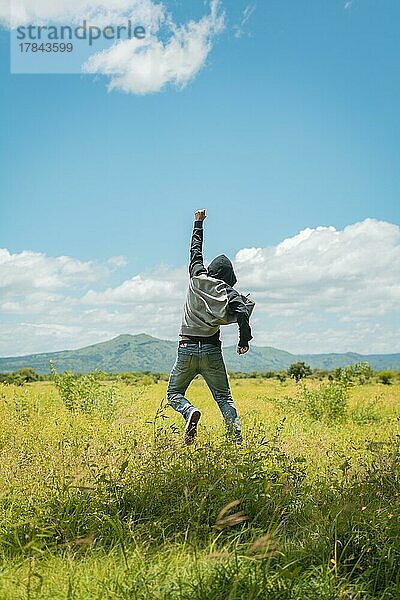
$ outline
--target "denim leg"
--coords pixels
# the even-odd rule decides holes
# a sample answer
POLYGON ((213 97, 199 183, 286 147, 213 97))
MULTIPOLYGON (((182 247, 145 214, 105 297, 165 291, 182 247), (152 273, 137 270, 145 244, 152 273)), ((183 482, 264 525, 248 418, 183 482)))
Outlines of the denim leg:
POLYGON ((178 412, 182 414, 185 419, 193 405, 186 399, 184 395, 193 378, 198 374, 197 367, 198 361, 194 351, 186 347, 179 347, 176 360, 170 375, 167 392, 167 398, 168 404, 178 412))
POLYGON ((218 347, 212 347, 203 350, 200 362, 200 371, 221 411, 229 434, 240 433, 241 426, 236 407, 232 397, 221 349, 218 347))

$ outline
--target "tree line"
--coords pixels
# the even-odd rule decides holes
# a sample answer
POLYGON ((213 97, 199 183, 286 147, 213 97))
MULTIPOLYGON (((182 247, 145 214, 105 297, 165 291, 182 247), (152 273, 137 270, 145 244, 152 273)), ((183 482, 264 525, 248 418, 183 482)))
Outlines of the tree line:
MULTIPOLYGON (((332 381, 352 382, 362 384, 374 381, 387 385, 400 381, 400 372, 393 370, 374 371, 368 362, 355 363, 349 366, 332 369, 313 369, 304 362, 300 361, 291 364, 286 370, 275 371, 233 372, 228 373, 232 379, 276 379, 282 383, 291 378, 297 382, 303 379, 315 379, 322 380, 326 378, 332 381)), ((134 372, 112 373, 98 372, 103 380, 120 382, 130 385, 150 385, 162 381, 168 381, 168 373, 156 373, 145 371, 147 372, 134 372)), ((8 373, 0 373, 0 383, 18 385, 43 381, 50 381, 52 378, 51 374, 38 374, 33 368, 27 367, 8 373)), ((74 376, 79 377, 80 373, 74 376)))

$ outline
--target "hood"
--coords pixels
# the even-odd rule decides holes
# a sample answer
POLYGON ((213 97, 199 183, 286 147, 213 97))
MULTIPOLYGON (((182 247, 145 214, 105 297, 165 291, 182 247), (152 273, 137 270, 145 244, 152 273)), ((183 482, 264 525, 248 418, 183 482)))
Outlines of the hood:
POLYGON ((223 281, 227 284, 232 287, 236 284, 237 280, 234 271, 233 266, 229 258, 224 255, 220 255, 213 260, 210 264, 208 268, 208 275, 216 279, 219 279, 223 281))

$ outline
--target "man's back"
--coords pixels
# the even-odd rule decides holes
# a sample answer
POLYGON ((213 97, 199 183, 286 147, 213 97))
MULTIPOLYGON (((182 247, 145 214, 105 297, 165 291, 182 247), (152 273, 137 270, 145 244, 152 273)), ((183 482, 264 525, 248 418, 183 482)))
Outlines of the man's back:
POLYGON ((233 287, 237 281, 231 261, 224 255, 217 256, 210 264, 208 269, 204 266, 203 253, 203 220, 199 219, 195 221, 191 242, 189 271, 190 281, 182 317, 181 336, 200 337, 208 337, 215 336, 219 330, 220 326, 238 322, 240 331, 239 346, 245 348, 252 337, 249 323, 249 319, 254 303, 246 304, 243 298, 233 287))
POLYGON ((196 211, 191 245, 189 273, 190 277, 189 287, 183 314, 178 354, 169 379, 167 394, 168 403, 185 418, 185 443, 190 445, 194 442, 201 413, 185 396, 186 391, 192 380, 199 374, 203 376, 224 418, 228 435, 239 446, 242 442, 240 419, 230 389, 229 382, 223 358, 219 336, 219 326, 238 321, 240 337, 237 352, 244 355, 248 350, 248 342, 252 337, 249 323, 249 319, 254 303, 250 303, 233 288, 236 282, 236 278, 232 264, 226 256, 222 255, 213 260, 207 270, 204 265, 202 252, 203 236, 203 222, 205 218, 205 210, 196 211))

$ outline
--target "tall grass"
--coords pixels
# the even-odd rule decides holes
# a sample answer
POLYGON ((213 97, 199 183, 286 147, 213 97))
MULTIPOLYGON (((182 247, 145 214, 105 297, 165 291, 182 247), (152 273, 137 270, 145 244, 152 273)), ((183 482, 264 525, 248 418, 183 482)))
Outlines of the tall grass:
POLYGON ((54 384, 36 383, 21 387, 1 386, 0 399, 2 468, 0 475, 0 516, 1 598, 218 599, 276 599, 400 598, 400 547, 399 386, 362 385, 348 390, 340 418, 321 418, 308 409, 307 400, 330 407, 333 403, 322 387, 302 391, 296 384, 239 380, 232 385, 243 420, 245 444, 238 449, 225 439, 220 417, 202 382, 196 380, 190 391, 204 415, 197 443, 188 449, 182 445, 182 422, 164 405, 165 383, 112 387, 97 377, 91 380, 56 380, 54 384), (374 419, 353 417, 371 413, 373 404, 374 419), (302 409, 296 402, 299 392, 305 403, 302 409))

